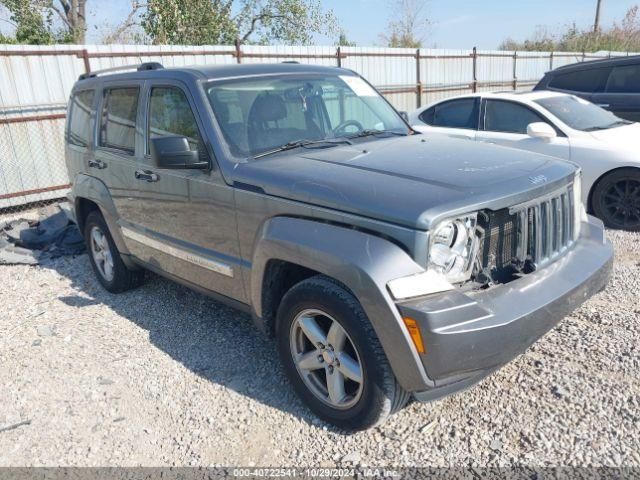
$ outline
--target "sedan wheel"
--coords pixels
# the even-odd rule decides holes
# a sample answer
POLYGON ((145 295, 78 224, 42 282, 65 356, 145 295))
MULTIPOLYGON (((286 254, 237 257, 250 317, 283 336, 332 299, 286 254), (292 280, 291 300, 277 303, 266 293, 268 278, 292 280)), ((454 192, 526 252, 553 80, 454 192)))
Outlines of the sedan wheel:
POLYGON ((604 222, 607 227, 635 231, 640 231, 640 169, 634 168, 622 168, 608 173, 596 183, 592 196, 591 204, 594 214, 604 222))
POLYGON ((290 347, 294 363, 305 385, 318 399, 333 408, 346 410, 356 404, 362 395, 363 383, 362 364, 351 338, 337 321, 325 312, 318 310, 303 310, 291 324, 290 347))
POLYGON ((618 224, 621 228, 630 229, 640 226, 640 180, 626 178, 628 179, 622 179, 611 185, 604 194, 603 202, 605 211, 610 220, 610 224, 618 224))

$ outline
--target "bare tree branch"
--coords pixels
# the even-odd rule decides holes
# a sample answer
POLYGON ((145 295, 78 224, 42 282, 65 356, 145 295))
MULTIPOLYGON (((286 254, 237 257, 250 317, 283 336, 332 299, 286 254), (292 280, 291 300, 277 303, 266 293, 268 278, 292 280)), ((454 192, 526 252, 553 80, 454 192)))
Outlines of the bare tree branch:
POLYGON ((52 10, 54 10, 58 15, 63 22, 70 28, 72 27, 71 23, 66 14, 62 11, 56 6, 55 5, 51 5, 52 10))
POLYGON ((251 25, 249 29, 241 38, 242 43, 246 42, 250 36, 254 33, 257 27, 258 23, 268 19, 283 19, 289 23, 292 23, 290 19, 285 15, 277 14, 261 13, 251 19, 251 25))
POLYGON ((106 36, 103 41, 106 43, 112 43, 118 39, 125 31, 132 27, 137 25, 136 16, 140 10, 147 7, 147 3, 141 3, 136 0, 132 0, 131 5, 131 10, 128 15, 126 19, 111 33, 106 36))

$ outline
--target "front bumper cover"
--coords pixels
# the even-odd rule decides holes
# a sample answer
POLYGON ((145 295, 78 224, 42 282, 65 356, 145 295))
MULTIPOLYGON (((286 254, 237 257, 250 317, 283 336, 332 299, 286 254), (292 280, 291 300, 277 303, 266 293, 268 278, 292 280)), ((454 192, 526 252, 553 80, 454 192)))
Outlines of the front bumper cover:
POLYGON ((612 268, 613 247, 605 238, 602 222, 590 216, 587 222, 583 222, 581 237, 574 247, 561 258, 542 269, 510 283, 493 287, 487 290, 464 293, 457 291, 445 292, 397 304, 403 317, 415 318, 421 330, 426 352, 421 359, 428 375, 435 382, 435 387, 422 392, 414 392, 415 399, 422 401, 432 400, 468 387, 516 357, 552 328, 564 317, 605 286, 612 268))

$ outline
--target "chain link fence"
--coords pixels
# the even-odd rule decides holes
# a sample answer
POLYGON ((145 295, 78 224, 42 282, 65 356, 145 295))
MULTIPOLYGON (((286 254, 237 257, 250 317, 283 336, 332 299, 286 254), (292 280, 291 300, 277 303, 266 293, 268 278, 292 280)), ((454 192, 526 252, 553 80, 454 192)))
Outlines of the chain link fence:
POLYGON ((201 47, 191 46, 45 46, 41 47, 0 45, 0 215, 40 206, 64 197, 69 184, 64 157, 64 133, 67 101, 70 90, 80 74, 101 69, 156 60, 166 66, 293 61, 348 68, 362 74, 400 111, 410 111, 437 100, 475 91, 514 90, 531 89, 546 71, 565 64, 623 54, 614 52, 596 55, 578 53, 516 52, 466 50, 366 48, 354 47, 222 46, 201 47))

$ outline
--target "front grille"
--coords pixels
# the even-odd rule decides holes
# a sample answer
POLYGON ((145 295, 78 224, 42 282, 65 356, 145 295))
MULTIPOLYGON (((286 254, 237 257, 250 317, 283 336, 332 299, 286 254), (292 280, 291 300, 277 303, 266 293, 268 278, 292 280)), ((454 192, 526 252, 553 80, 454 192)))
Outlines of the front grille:
POLYGON ((525 273, 541 267, 556 259, 572 246, 579 234, 579 223, 576 215, 578 202, 572 184, 547 196, 506 209, 484 212, 477 218, 481 237, 478 251, 479 275, 486 280, 501 282, 515 273, 525 273))

